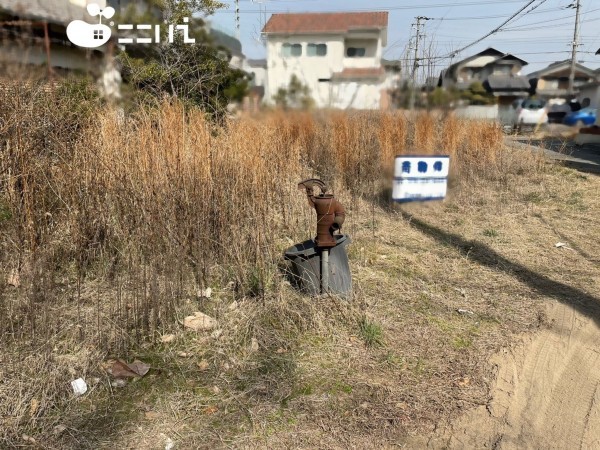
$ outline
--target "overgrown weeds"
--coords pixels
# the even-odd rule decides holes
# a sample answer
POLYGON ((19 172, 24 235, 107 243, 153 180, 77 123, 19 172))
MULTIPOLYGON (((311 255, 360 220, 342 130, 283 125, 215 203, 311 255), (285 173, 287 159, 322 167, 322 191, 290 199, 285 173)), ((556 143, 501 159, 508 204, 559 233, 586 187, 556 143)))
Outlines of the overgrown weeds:
MULTIPOLYGON (((294 242, 313 236, 314 216, 296 185, 302 178, 322 177, 349 210, 346 228, 353 232, 374 221, 376 203, 390 201, 381 193, 390 187, 394 154, 451 154, 454 183, 474 189, 480 183, 508 180, 509 173, 539 170, 539 162, 506 155, 501 129, 489 122, 464 122, 450 116, 385 113, 276 114, 231 121, 224 126, 215 126, 200 111, 190 110, 175 101, 167 101, 156 109, 142 109, 127 117, 103 104, 84 83, 53 86, 17 85, 0 91, 0 135, 0 346, 13 348, 2 355, 0 397, 1 441, 15 446, 24 430, 47 439, 63 419, 52 412, 80 410, 65 388, 71 378, 98 375, 100 359, 108 355, 126 356, 155 343, 157 334, 176 328, 184 315, 200 308, 220 321, 224 334, 193 344, 203 348, 196 353, 220 370, 215 379, 234 387, 233 398, 264 398, 282 403, 307 389, 296 379, 296 356, 303 335, 327 335, 359 323, 360 334, 369 348, 383 344, 381 325, 361 320, 360 302, 326 304, 290 294, 278 269, 282 251, 294 242), (219 300, 201 303, 196 292, 209 286, 219 291, 219 300), (16 361, 31 361, 21 370, 16 361)), ((72 428, 83 429, 90 426, 78 422, 72 428)), ((94 446, 92 437, 84 445, 94 446)))

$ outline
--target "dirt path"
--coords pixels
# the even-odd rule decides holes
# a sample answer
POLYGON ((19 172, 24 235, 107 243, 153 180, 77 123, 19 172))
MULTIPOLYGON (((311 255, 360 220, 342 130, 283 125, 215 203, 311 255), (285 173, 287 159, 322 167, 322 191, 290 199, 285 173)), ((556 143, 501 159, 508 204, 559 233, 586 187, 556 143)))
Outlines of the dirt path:
POLYGON ((415 447, 464 449, 479 448, 506 449, 540 448, 555 449, 596 449, 600 447, 600 329, 595 321, 574 310, 569 306, 557 302, 547 311, 551 325, 532 337, 525 338, 518 346, 493 357, 491 362, 496 376, 489 403, 471 411, 449 426, 439 430, 436 436, 412 443, 415 447))

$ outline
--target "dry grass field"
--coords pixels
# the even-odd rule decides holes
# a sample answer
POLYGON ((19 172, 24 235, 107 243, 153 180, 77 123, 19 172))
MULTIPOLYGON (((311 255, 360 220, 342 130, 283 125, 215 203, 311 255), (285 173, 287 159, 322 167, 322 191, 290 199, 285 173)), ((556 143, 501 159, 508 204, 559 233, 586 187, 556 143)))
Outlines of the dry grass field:
POLYGON ((1 94, 0 136, 0 447, 159 449, 173 442, 177 448, 268 447, 279 448, 377 448, 401 445, 470 409, 487 403, 492 377, 488 357, 512 343, 519 334, 546 328, 545 303, 594 295, 600 291, 597 256, 600 252, 600 178, 546 162, 538 153, 505 148, 502 131, 491 123, 460 121, 451 115, 358 113, 275 113, 255 118, 247 117, 217 126, 174 102, 123 117, 109 109, 100 111, 98 101, 79 85, 50 93, 29 88, 1 94), (312 176, 327 181, 349 212, 344 229, 354 239, 349 251, 355 289, 352 300, 305 297, 292 290, 281 269, 284 249, 313 235, 316 221, 296 183, 312 176), (393 156, 402 153, 450 154, 452 167, 449 197, 445 202, 401 207, 389 203, 389 189, 393 156), (148 362, 150 373, 119 387, 106 371, 106 361, 116 358, 148 362), (186 332, 182 319, 199 310, 219 321, 215 331, 186 332), (82 376, 89 384, 88 394, 75 398, 69 382, 82 376), (197 294, 208 286, 214 291, 209 299, 197 294), (568 248, 554 247, 561 240, 568 248))

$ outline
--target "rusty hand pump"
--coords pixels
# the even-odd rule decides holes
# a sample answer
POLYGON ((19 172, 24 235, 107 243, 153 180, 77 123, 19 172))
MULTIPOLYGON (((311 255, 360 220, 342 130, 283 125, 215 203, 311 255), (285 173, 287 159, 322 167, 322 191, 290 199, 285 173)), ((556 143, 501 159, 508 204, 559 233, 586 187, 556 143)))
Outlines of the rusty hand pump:
POLYGON ((330 248, 335 247, 337 243, 333 232, 340 230, 345 218, 345 211, 343 205, 330 194, 326 194, 327 188, 324 182, 318 179, 309 179, 299 183, 298 188, 305 189, 307 194, 310 205, 315 208, 317 215, 317 236, 315 240, 317 247, 324 248, 330 248), (315 195, 314 190, 317 186, 321 191, 319 195, 315 195))

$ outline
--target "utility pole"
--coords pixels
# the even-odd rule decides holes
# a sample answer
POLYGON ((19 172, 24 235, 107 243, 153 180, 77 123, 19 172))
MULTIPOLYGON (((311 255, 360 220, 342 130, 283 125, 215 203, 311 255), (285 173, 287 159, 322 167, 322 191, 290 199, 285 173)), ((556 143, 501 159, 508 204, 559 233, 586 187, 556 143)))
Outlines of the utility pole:
POLYGON ((239 0, 235 0, 235 11, 236 31, 236 37, 239 41, 241 36, 240 33, 240 13, 239 0))
POLYGON ((421 27, 424 22, 432 19, 424 16, 416 16, 416 24, 412 24, 416 27, 416 32, 414 52, 414 60, 411 77, 410 97, 409 102, 409 108, 410 110, 414 109, 415 105, 416 85, 416 76, 419 65, 419 59, 418 54, 420 40, 423 35, 421 33, 421 27))
POLYGON ((576 9, 575 26, 574 31, 574 35, 572 45, 572 54, 570 70, 569 76, 568 91, 568 95, 574 96, 575 92, 574 87, 577 53, 577 48, 579 44, 579 27, 580 5, 580 0, 576 0, 576 2, 569 5, 567 8, 576 9))

